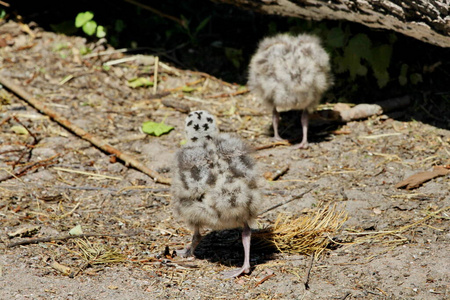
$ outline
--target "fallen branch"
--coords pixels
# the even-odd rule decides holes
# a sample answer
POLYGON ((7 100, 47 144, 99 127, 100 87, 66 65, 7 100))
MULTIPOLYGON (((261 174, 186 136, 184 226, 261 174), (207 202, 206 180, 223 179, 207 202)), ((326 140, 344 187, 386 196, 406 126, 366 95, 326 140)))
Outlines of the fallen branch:
POLYGON ((404 96, 402 97, 394 98, 370 104, 365 103, 356 105, 352 107, 348 104, 344 103, 337 103, 333 105, 333 110, 325 109, 321 111, 318 111, 319 115, 323 116, 324 118, 339 121, 347 122, 355 120, 364 119, 375 115, 379 115, 383 114, 406 107, 410 104, 410 96, 404 96))
POLYGON ((138 233, 133 233, 131 234, 90 234, 70 235, 56 236, 50 237, 32 238, 26 239, 12 243, 8 244, 6 248, 12 248, 17 246, 42 243, 54 241, 58 241, 67 240, 75 238, 92 237, 128 237, 136 235, 138 233))
POLYGON ((108 144, 100 138, 96 137, 77 126, 73 124, 67 119, 59 115, 54 111, 42 103, 8 79, 0 75, 0 83, 14 93, 20 97, 40 112, 48 116, 53 120, 71 132, 84 139, 103 151, 116 157, 124 162, 126 166, 131 166, 153 178, 155 182, 157 182, 170 185, 172 179, 163 177, 157 172, 152 170, 141 163, 137 159, 131 155, 124 153, 108 144))

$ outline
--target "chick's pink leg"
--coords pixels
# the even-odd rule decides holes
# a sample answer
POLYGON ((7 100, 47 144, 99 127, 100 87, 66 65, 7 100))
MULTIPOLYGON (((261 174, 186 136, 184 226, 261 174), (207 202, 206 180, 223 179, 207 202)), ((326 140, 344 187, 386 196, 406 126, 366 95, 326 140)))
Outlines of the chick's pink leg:
POLYGON ((197 225, 194 229, 194 233, 193 235, 191 244, 184 249, 182 250, 177 250, 176 252, 178 256, 183 257, 189 257, 194 255, 195 248, 196 248, 200 241, 201 241, 202 237, 200 233, 200 229, 197 225))
POLYGON ((279 113, 276 108, 275 106, 273 109, 272 115, 272 119, 274 134, 274 139, 277 140, 283 140, 280 136, 278 132, 278 129, 280 117, 279 113))
POLYGON ((308 125, 309 119, 307 109, 303 110, 301 118, 302 130, 303 135, 301 143, 294 146, 295 148, 300 149, 304 149, 308 148, 308 143, 307 139, 308 131, 308 125))
POLYGON ((243 266, 239 269, 238 269, 223 273, 226 279, 227 278, 231 278, 236 277, 242 274, 243 273, 249 273, 250 271, 250 254, 251 234, 251 230, 247 223, 244 223, 244 228, 242 234, 242 241, 244 249, 244 262, 243 266))

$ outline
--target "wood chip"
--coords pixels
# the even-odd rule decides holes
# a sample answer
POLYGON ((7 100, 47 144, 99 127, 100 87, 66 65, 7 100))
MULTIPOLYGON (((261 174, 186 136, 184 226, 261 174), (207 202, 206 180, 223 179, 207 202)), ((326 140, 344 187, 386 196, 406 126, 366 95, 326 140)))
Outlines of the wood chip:
POLYGON ((65 275, 69 275, 71 272, 71 268, 67 266, 61 264, 55 261, 53 261, 50 266, 54 269, 60 272, 65 275))
POLYGON ((400 182, 394 187, 399 188, 405 188, 408 190, 410 190, 418 187, 424 183, 432 179, 440 176, 444 176, 450 173, 450 168, 447 166, 435 166, 432 171, 418 172, 420 173, 415 174, 400 182))

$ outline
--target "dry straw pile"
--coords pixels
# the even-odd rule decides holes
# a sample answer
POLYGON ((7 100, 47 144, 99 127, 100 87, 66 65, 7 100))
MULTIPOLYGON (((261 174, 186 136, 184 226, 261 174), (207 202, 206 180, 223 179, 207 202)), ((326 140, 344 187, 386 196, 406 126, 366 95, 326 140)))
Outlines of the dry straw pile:
POLYGON ((344 223, 348 218, 346 211, 337 211, 336 205, 325 207, 313 213, 307 215, 296 217, 285 214, 279 214, 273 225, 255 234, 266 242, 270 246, 275 246, 281 253, 302 254, 313 254, 317 257, 334 241, 330 238, 344 223))

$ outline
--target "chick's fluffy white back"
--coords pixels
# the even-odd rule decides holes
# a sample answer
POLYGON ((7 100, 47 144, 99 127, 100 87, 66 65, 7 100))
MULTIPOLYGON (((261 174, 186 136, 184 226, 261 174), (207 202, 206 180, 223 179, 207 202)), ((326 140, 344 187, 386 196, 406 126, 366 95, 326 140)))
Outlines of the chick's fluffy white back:
POLYGON ((302 34, 294 37, 286 34, 281 34, 275 36, 266 38, 261 41, 257 50, 250 63, 248 85, 251 90, 264 101, 263 102, 271 107, 275 107, 283 109, 306 109, 311 112, 318 104, 324 92, 328 89, 331 84, 329 56, 321 46, 319 38, 306 34, 302 34))

